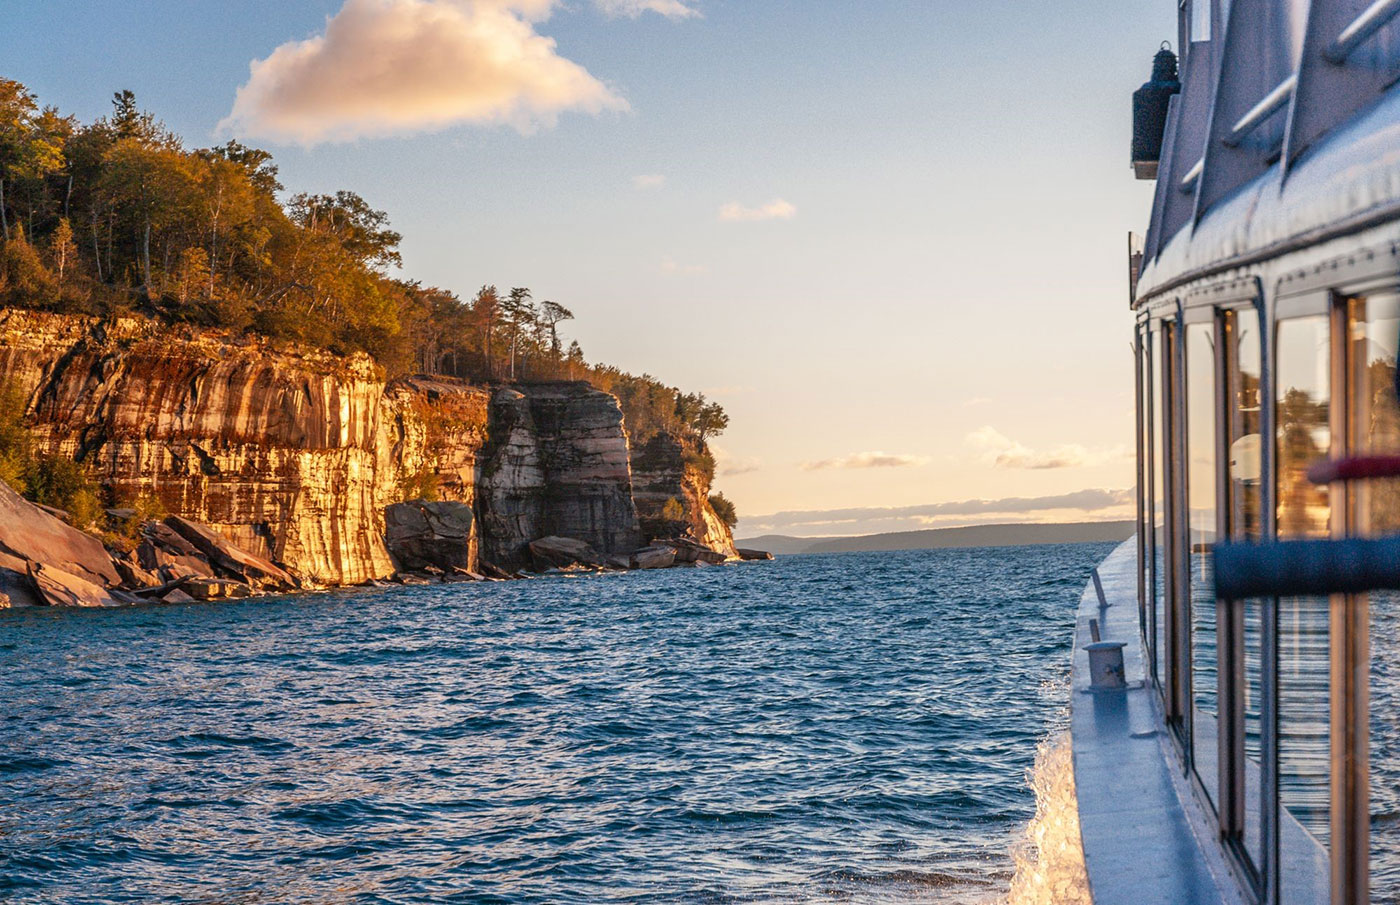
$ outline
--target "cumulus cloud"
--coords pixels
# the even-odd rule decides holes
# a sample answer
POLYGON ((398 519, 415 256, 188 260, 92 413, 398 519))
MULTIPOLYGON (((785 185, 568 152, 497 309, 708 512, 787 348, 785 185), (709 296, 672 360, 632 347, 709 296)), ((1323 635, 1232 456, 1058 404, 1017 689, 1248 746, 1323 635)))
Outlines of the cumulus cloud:
POLYGON ((821 510, 791 510, 745 517, 743 523, 745 531, 785 531, 835 533, 860 533, 992 521, 991 517, 1023 519, 1052 512, 1072 513, 1078 517, 1130 517, 1134 499, 1132 490, 1086 489, 1069 493, 1037 497, 1014 497, 991 500, 975 499, 899 507, 867 507, 821 510))
POLYGON ((607 16, 616 17, 636 18, 646 12, 653 12, 672 19, 680 19, 700 16, 699 11, 683 0, 594 0, 595 6, 607 16))
POLYGON ((719 211, 719 220, 729 222, 750 222, 793 218, 797 212, 797 207, 784 199, 776 199, 768 203, 757 207, 749 207, 737 202, 730 202, 722 206, 719 211))
POLYGON ((664 186, 666 182, 666 177, 661 174, 644 174, 633 177, 633 186, 638 190, 647 190, 658 189, 664 186))
POLYGON ((1093 449, 1077 444, 1063 444, 1047 450, 1036 450, 1010 438, 990 426, 983 426, 966 437, 967 444, 982 451, 984 459, 999 468, 1045 470, 1097 465, 1126 458, 1128 454, 1127 447, 1122 445, 1108 448, 1093 449))
POLYGON ((550 16, 556 0, 349 0, 327 21, 324 34, 280 45, 265 59, 252 61, 249 81, 238 89, 231 113, 219 124, 222 131, 266 140, 307 144, 440 130, 458 124, 507 124, 523 132, 554 125, 560 112, 579 111, 594 114, 627 110, 629 104, 581 66, 559 55, 555 40, 538 33, 534 26, 550 16))
POLYGON ((925 457, 903 454, 889 454, 879 451, 871 451, 858 453, 843 457, 804 462, 800 467, 807 471, 831 469, 856 469, 909 467, 927 464, 929 459, 925 457))

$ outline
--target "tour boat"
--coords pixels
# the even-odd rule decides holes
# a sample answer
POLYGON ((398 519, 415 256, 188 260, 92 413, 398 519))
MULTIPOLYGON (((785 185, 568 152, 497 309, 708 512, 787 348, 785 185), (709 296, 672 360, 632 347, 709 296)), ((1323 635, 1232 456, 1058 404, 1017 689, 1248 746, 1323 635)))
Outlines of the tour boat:
POLYGON ((1133 170, 1157 185, 1144 239, 1129 235, 1130 304, 1135 317, 1138 532, 1098 567, 1078 613, 1071 713, 1075 785, 1088 884, 1095 903, 1331 903, 1400 902, 1400 539, 1400 410, 1395 389, 1400 300, 1400 0, 1179 0, 1175 49, 1158 50, 1151 78, 1134 96, 1133 170))

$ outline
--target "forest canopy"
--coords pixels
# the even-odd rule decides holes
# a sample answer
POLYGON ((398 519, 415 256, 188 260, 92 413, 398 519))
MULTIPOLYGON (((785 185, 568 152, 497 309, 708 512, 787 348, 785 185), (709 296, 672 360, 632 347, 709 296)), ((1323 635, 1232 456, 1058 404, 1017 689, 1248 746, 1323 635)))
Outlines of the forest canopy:
POLYGON ((560 327, 575 315, 558 301, 536 299, 529 288, 483 285, 469 298, 398 276, 401 236, 391 228, 389 217, 353 191, 285 196, 271 153, 232 141, 214 148, 190 149, 151 113, 141 110, 132 91, 116 92, 110 114, 86 125, 39 102, 22 83, 0 78, 0 304, 105 317, 131 313, 321 347, 340 353, 362 351, 374 357, 390 376, 415 372, 482 383, 584 380, 619 397, 632 436, 641 442, 662 430, 690 436, 697 446, 725 429, 729 420, 719 405, 654 379, 587 362, 577 341, 566 343, 560 327))

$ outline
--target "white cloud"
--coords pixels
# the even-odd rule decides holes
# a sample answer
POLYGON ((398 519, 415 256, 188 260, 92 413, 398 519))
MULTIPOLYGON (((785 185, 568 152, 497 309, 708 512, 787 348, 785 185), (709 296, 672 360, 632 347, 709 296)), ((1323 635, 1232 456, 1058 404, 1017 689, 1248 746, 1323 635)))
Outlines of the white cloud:
POLYGON ((712 442, 708 445, 717 463, 717 473, 722 476, 735 476, 754 472, 760 470, 762 463, 760 459, 752 457, 735 457, 722 447, 712 442))
POLYGON ((744 532, 752 533, 765 531, 834 534, 868 533, 987 522, 1043 520, 1058 512, 1055 520, 1132 518, 1134 495, 1131 489, 1086 489, 1069 493, 1039 497, 1017 497, 992 500, 975 499, 899 507, 869 507, 823 510, 788 511, 743 517, 742 523, 744 532))
POLYGON ((889 454, 879 451, 869 451, 842 457, 801 463, 801 469, 806 471, 832 469, 859 469, 920 466, 928 463, 929 459, 925 457, 903 454, 889 454))
POLYGON ((653 12, 672 19, 697 17, 701 14, 685 0, 594 0, 595 6, 606 15, 613 17, 623 16, 629 18, 636 18, 646 12, 653 12))
POLYGON ((706 272, 706 268, 701 265, 679 263, 669 255, 662 258, 660 268, 662 273, 670 275, 698 275, 706 272))
POLYGON ((658 189, 664 186, 666 182, 666 176, 661 174, 644 174, 633 177, 633 186, 638 190, 649 190, 658 189))
POLYGON ((974 431, 966 437, 967 444, 982 451, 984 460, 996 467, 1018 469, 1045 470, 1098 465, 1127 458, 1129 452, 1126 446, 1093 449, 1077 444, 1063 444, 1047 450, 1036 450, 1010 438, 988 425, 974 431))
POLYGON ((523 132, 553 125, 562 111, 626 111, 629 104, 581 66, 559 55, 555 41, 535 31, 535 24, 550 16, 556 0, 349 0, 327 21, 324 34, 278 46, 266 59, 252 61, 249 81, 238 90, 232 111, 219 126, 221 131, 269 140, 304 144, 441 130, 457 124, 507 124, 523 132))
POLYGON ((719 220, 729 222, 749 222, 782 219, 792 219, 797 213, 797 207, 784 199, 776 199, 766 204, 756 207, 748 207, 738 202, 730 202, 722 206, 719 211, 719 220))

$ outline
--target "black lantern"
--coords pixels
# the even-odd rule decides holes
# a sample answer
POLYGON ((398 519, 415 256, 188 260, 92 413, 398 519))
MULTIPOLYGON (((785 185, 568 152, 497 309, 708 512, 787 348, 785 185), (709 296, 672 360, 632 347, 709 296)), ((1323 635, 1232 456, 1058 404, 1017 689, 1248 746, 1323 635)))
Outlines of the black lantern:
POLYGON ((1154 57, 1151 79, 1133 93, 1133 131, 1131 155, 1134 172, 1137 179, 1156 179, 1161 152, 1170 98, 1180 92, 1177 58, 1165 41, 1154 57))

